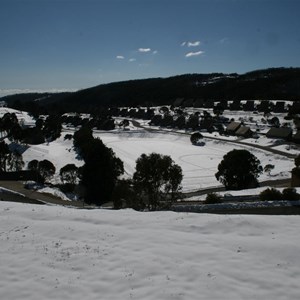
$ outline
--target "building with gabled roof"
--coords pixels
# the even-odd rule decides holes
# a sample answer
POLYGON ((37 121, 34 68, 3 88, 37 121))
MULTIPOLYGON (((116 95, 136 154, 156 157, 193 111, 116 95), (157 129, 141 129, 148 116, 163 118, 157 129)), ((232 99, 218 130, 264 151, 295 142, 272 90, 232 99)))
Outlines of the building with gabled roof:
POLYGON ((232 121, 234 122, 229 123, 226 129, 226 131, 228 134, 235 135, 236 131, 241 127, 241 123, 239 122, 232 121))
POLYGON ((283 127, 275 128, 277 127, 272 127, 266 134, 267 137, 270 138, 275 138, 289 140, 292 138, 292 133, 293 133, 291 128, 287 127, 283 127))
POLYGON ((245 137, 243 138, 248 138, 252 137, 253 133, 253 131, 249 128, 251 127, 245 126, 240 126, 238 130, 235 132, 236 136, 245 137))

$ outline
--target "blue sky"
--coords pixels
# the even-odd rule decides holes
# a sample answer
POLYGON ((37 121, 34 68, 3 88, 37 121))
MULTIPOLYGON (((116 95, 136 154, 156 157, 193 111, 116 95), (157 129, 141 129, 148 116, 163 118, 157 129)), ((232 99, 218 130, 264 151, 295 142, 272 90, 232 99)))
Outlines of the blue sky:
POLYGON ((232 72, 243 73, 253 70, 271 67, 300 67, 300 1, 294 0, 137 0, 0 0, 0 89, 79 89, 109 82, 154 77, 164 77, 188 73, 232 72))

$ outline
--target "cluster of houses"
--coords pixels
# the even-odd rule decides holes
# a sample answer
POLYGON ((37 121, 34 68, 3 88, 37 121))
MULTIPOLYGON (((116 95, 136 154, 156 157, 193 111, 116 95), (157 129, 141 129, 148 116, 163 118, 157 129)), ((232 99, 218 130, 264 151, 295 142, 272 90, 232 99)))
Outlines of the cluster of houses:
MULTIPOLYGON (((244 110, 242 111, 256 112, 254 111, 267 113, 271 112, 278 113, 287 113, 290 115, 295 115, 300 114, 300 101, 294 101, 293 103, 285 101, 251 100, 215 101, 217 100, 188 99, 179 98, 174 101, 174 106, 186 107, 219 109, 222 111, 226 109, 233 111, 244 110)), ((288 127, 280 127, 273 124, 274 127, 271 127, 266 134, 266 137, 271 138, 280 139, 297 143, 300 143, 300 131, 294 134, 292 128, 288 127)), ((232 135, 245 138, 252 137, 255 133, 249 126, 245 126, 242 122, 233 121, 228 124, 225 131, 228 135, 232 135)))
POLYGON ((173 107, 179 107, 186 108, 184 107, 205 108, 212 108, 219 107, 224 110, 226 109, 234 111, 240 110, 247 111, 257 111, 262 112, 271 111, 276 113, 280 113, 289 112, 299 114, 300 112, 300 101, 295 101, 291 104, 287 101, 275 100, 277 101, 261 100, 237 100, 227 101, 225 100, 219 101, 211 99, 191 99, 177 98, 173 103, 173 107))
MULTIPOLYGON (((219 131, 231 135, 243 138, 249 138, 257 135, 256 130, 251 127, 246 125, 242 122, 235 121, 220 115, 212 116, 208 111, 196 112, 186 116, 185 107, 181 107, 173 106, 173 108, 163 107, 159 108, 159 113, 155 114, 153 108, 144 109, 140 108, 125 108, 114 111, 111 109, 110 113, 114 113, 113 115, 118 116, 142 119, 150 119, 150 125, 174 128, 198 130, 219 131)), ((300 110, 300 102, 295 102, 291 105, 284 101, 278 101, 274 103, 270 101, 258 101, 251 100, 247 101, 243 101, 243 109, 251 111, 252 109, 256 112, 256 109, 265 110, 270 107, 270 102, 272 105, 272 112, 287 112, 287 108, 296 111, 300 110)), ((294 135, 291 127, 284 126, 280 127, 280 123, 278 117, 272 117, 268 122, 272 127, 264 134, 269 138, 286 140, 291 142, 300 143, 300 131, 295 134, 294 135)), ((230 104, 231 109, 241 107, 241 101, 236 100, 230 104)), ((189 105, 195 105, 195 101, 191 99, 183 102, 189 107, 192 107, 189 105)), ((183 99, 177 99, 176 105, 182 104, 183 99)), ((212 102, 211 103, 214 109, 220 103, 212 102)))
MULTIPOLYGON (((266 132, 266 137, 271 138, 280 139, 297 143, 300 143, 300 131, 299 131, 295 134, 293 134, 293 132, 292 128, 288 127, 272 127, 266 132)), ((254 133, 249 126, 244 126, 241 122, 237 122, 233 121, 233 122, 229 123, 226 129, 227 134, 245 138, 249 138, 253 136, 254 133)))

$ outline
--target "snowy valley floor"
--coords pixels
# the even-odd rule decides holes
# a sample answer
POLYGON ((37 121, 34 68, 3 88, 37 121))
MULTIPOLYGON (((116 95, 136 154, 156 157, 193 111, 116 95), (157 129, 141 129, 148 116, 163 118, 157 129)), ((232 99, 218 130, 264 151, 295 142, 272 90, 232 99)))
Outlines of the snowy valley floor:
POLYGON ((110 300, 123 299, 296 299, 300 298, 299 282, 300 276, 300 251, 299 232, 300 220, 299 216, 216 215, 165 212, 142 213, 129 210, 116 211, 75 209, 56 206, 46 206, 0 202, 0 258, 1 262, 0 285, 1 299, 31 299, 101 299, 110 300))

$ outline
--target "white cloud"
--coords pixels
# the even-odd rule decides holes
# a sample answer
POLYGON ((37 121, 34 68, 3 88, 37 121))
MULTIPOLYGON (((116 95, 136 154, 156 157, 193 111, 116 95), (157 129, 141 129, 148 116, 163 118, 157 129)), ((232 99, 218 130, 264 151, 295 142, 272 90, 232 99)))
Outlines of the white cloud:
POLYGON ((131 58, 130 57, 129 62, 133 62, 137 60, 135 58, 131 58))
POLYGON ((154 55, 158 53, 158 52, 159 51, 155 50, 152 52, 154 55))
POLYGON ((198 51, 196 52, 190 52, 185 55, 186 58, 187 56, 187 58, 201 55, 205 52, 203 51, 198 51))
POLYGON ((116 56, 117 59, 124 59, 125 57, 121 55, 116 56))
POLYGON ((201 42, 199 41, 195 41, 191 42, 193 41, 189 41, 187 42, 185 41, 181 43, 181 46, 184 47, 184 46, 191 47, 195 47, 200 46, 201 42))
POLYGON ((189 47, 196 47, 200 45, 200 41, 195 41, 193 42, 188 42, 187 45, 189 47))
POLYGON ((228 42, 229 40, 229 39, 225 37, 226 38, 222 38, 219 42, 222 44, 224 44, 228 42))
POLYGON ((150 52, 151 50, 151 48, 139 48, 138 51, 144 53, 150 52))

